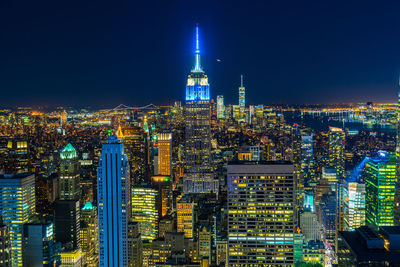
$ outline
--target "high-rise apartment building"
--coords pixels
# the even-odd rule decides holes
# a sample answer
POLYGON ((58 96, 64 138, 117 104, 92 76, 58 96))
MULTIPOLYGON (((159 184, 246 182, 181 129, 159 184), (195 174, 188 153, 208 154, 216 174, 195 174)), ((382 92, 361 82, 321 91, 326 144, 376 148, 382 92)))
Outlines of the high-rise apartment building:
POLYGON ((98 191, 99 243, 99 266, 104 267, 110 267, 127 266, 129 261, 128 234, 128 224, 131 212, 130 201, 130 194, 129 190, 130 186, 129 167, 128 159, 124 151, 124 144, 114 136, 110 136, 106 144, 103 144, 100 165, 98 169, 98 191))
POLYGON ((195 65, 188 77, 186 88, 186 104, 185 108, 186 136, 185 148, 186 162, 183 180, 185 193, 205 193, 214 191, 214 176, 212 172, 211 159, 211 119, 210 92, 208 80, 207 76, 201 67, 200 62, 200 55, 198 27, 196 27, 196 36, 195 65))
POLYGON ((366 202, 366 223, 370 226, 376 229, 382 226, 394 226, 394 199, 396 184, 396 158, 395 153, 390 153, 382 151, 379 151, 377 156, 369 159, 365 166, 364 172, 365 178, 366 202))
POLYGON ((342 128, 330 127, 329 134, 329 149, 328 153, 329 167, 334 168, 336 169, 337 177, 340 180, 344 175, 344 159, 345 137, 345 133, 342 128))
POLYGON ((35 179, 34 175, 19 174, 15 175, 0 175, 0 216, 2 216, 4 224, 8 225, 10 229, 10 238, 12 249, 11 253, 12 257, 12 266, 23 266, 22 251, 22 247, 23 225, 30 222, 35 214, 35 179))
POLYGON ((281 162, 241 162, 228 164, 228 266, 294 266, 294 207, 295 203, 294 194, 294 168, 292 164, 281 162))

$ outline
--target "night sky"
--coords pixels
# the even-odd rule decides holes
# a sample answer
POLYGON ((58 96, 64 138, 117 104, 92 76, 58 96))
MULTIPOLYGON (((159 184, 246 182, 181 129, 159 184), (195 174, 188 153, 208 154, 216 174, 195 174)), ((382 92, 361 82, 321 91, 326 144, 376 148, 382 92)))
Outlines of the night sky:
POLYGON ((224 95, 227 104, 237 102, 240 74, 244 75, 246 90, 246 104, 309 103, 330 103, 367 101, 382 102, 395 102, 400 65, 400 1, 174 1, 33 1, 1 0, 0 5, 0 78, 1 106, 28 105, 113 107, 121 103, 133 106, 141 106, 149 103, 168 104, 184 98, 186 78, 193 64, 194 40, 194 25, 199 22, 201 38, 202 65, 209 77, 212 98, 220 94, 224 95))

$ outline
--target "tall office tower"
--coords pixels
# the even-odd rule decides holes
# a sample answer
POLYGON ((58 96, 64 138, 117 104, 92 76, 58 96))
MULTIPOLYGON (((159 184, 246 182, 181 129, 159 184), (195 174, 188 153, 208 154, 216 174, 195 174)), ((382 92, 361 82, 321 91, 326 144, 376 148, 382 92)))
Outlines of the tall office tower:
POLYGON ((345 133, 341 128, 331 127, 330 126, 329 135, 329 148, 328 155, 329 163, 329 167, 334 168, 336 169, 337 177, 338 180, 342 179, 344 175, 344 159, 345 137, 345 133))
POLYGON ((217 98, 217 118, 220 119, 224 119, 225 117, 225 110, 224 99, 223 95, 218 95, 217 98))
POLYGON ((303 177, 303 184, 305 188, 310 188, 314 186, 312 185, 315 185, 314 177, 315 179, 314 159, 313 154, 313 137, 314 136, 311 135, 307 136, 301 136, 301 173, 303 177))
POLYGON ((171 180, 169 176, 166 176, 161 175, 157 176, 152 176, 152 182, 151 184, 154 189, 157 189, 156 202, 156 207, 158 211, 158 218, 161 218, 167 215, 168 212, 172 205, 171 204, 172 200, 171 183, 172 185, 171 180))
POLYGON ((10 239, 10 230, 9 226, 4 224, 1 217, 0 218, 0 262, 1 266, 7 267, 11 267, 12 265, 11 251, 12 249, 10 239))
POLYGON ((98 225, 97 208, 90 202, 86 202, 84 206, 81 210, 81 237, 80 235, 82 252, 84 253, 85 261, 88 267, 93 267, 98 266, 98 225))
POLYGON ((31 223, 24 224, 23 229, 23 266, 30 267, 42 266, 47 267, 60 266, 61 262, 60 254, 61 248, 61 244, 55 241, 54 226, 52 222, 40 223, 42 222, 33 222, 31 223))
POLYGON ((134 184, 144 180, 148 173, 147 157, 146 140, 146 134, 142 128, 134 126, 134 127, 127 126, 121 127, 119 125, 117 136, 119 140, 123 141, 125 154, 126 154, 129 162, 130 168, 130 183, 134 184))
POLYGON ((141 235, 142 240, 152 241, 157 238, 158 228, 157 230, 158 222, 158 211, 156 205, 157 194, 157 190, 147 186, 143 185, 139 185, 132 188, 132 222, 137 222, 139 225, 139 231, 141 235))
POLYGON ((62 247, 69 252, 80 249, 80 204, 79 200, 56 200, 55 205, 54 211, 55 233, 56 241, 61 243, 62 247))
POLYGON ((353 182, 346 182, 344 185, 344 195, 343 193, 344 205, 343 209, 344 217, 344 221, 345 231, 354 231, 355 229, 365 225, 365 183, 353 182))
POLYGON ((337 172, 336 168, 330 168, 322 167, 322 177, 320 177, 326 181, 328 185, 330 185, 332 191, 337 191, 338 181, 337 172))
POLYGON ((71 144, 67 144, 65 148, 61 151, 60 156, 60 174, 59 178, 60 194, 60 200, 79 200, 80 196, 80 179, 79 162, 77 154, 75 148, 71 144))
POLYGON ((108 267, 127 266, 129 261, 128 234, 128 224, 131 212, 130 199, 130 188, 129 165, 126 154, 124 152, 124 146, 116 136, 110 136, 106 144, 103 144, 100 165, 98 169, 98 213, 99 221, 98 225, 99 229, 99 266, 104 267, 108 267))
POLYGON ((205 225, 201 225, 199 228, 198 237, 198 258, 200 259, 204 259, 204 258, 208 259, 208 262, 211 263, 212 249, 212 232, 211 227, 205 225))
POLYGON ((193 238, 194 234, 194 211, 195 203, 188 197, 185 197, 185 196, 180 199, 176 205, 177 205, 177 232, 184 232, 185 239, 186 238, 193 238))
POLYGON ((211 122, 210 99, 210 91, 208 82, 208 78, 201 67, 200 62, 200 53, 198 27, 196 27, 196 38, 195 65, 188 77, 186 89, 186 105, 185 110, 186 132, 185 130, 186 138, 185 146, 186 162, 183 180, 185 193, 206 193, 214 191, 214 177, 212 172, 211 159, 211 122))
POLYGON ((236 164, 228 164, 227 172, 228 178, 228 266, 294 266, 294 261, 294 179, 293 175, 294 169, 293 164, 282 162, 240 162, 236 164))
POLYGON ((396 184, 397 182, 396 189, 394 211, 394 213, 395 225, 400 226, 400 76, 399 79, 399 86, 398 95, 397 116, 397 129, 396 144, 396 148, 395 150, 397 159, 396 164, 397 162, 396 171, 396 184))
POLYGON ((395 154, 382 151, 379 151, 377 157, 370 158, 368 162, 366 163, 364 172, 366 188, 366 223, 376 229, 382 226, 394 226, 394 199, 396 183, 396 158, 395 154))
POLYGON ((162 133, 158 134, 158 174, 163 175, 169 176, 171 175, 171 171, 172 149, 172 134, 170 133, 162 133))
POLYGON ((23 225, 30 222, 30 221, 35 214, 35 179, 34 175, 16 174, 18 175, 0 175, 0 216, 2 216, 4 224, 8 225, 10 229, 10 237, 12 249, 11 253, 12 257, 12 266, 22 266, 22 243, 23 225))
POLYGON ((241 75, 241 86, 239 88, 239 119, 240 121, 244 121, 245 119, 245 88, 243 84, 243 75, 241 75))

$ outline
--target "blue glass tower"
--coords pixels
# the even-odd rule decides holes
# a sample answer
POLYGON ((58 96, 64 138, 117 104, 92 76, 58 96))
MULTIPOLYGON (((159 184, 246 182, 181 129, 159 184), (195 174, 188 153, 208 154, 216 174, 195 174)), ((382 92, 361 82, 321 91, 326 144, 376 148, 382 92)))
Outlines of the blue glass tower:
POLYGON ((195 64, 189 75, 187 80, 186 91, 185 120, 186 124, 186 135, 185 150, 186 162, 183 180, 184 180, 184 193, 207 193, 214 190, 214 182, 211 165, 211 123, 210 94, 208 80, 207 76, 201 67, 200 60, 199 35, 198 27, 196 27, 196 37, 195 64))
POLYGON ((107 143, 102 146, 102 154, 98 171, 98 197, 99 239, 99 266, 108 267, 128 266, 129 257, 128 248, 128 222, 130 215, 129 170, 129 166, 126 154, 124 152, 124 146, 116 136, 110 136, 107 143))

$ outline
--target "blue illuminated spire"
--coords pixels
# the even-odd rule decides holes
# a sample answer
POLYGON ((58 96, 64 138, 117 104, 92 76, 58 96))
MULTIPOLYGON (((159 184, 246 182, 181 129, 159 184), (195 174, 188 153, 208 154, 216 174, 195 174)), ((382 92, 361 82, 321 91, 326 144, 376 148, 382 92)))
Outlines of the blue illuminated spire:
POLYGON ((202 68, 201 70, 200 59, 200 55, 199 38, 199 31, 198 24, 196 24, 196 41, 195 58, 195 65, 193 71, 194 72, 203 72, 202 68))

